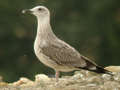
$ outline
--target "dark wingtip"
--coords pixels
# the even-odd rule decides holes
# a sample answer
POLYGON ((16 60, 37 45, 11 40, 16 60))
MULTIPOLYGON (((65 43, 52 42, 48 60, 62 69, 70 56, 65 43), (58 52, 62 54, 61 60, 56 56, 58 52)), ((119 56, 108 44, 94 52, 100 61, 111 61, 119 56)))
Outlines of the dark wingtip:
POLYGON ((97 73, 109 74, 109 75, 113 76, 113 73, 112 72, 105 69, 101 67, 97 66, 96 68, 98 68, 94 71, 97 73))

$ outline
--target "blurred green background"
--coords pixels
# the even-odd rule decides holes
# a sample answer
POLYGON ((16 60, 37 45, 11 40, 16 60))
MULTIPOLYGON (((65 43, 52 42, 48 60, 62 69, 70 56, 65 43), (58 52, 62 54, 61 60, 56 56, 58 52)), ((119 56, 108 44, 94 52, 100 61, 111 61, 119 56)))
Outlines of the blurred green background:
POLYGON ((1 0, 0 3, 0 75, 3 76, 5 81, 12 82, 19 79, 19 77, 26 77, 32 79, 34 79, 34 75, 39 73, 43 73, 49 75, 53 75, 54 73, 53 69, 48 68, 42 64, 41 63, 36 57, 34 53, 33 46, 34 41, 36 33, 37 26, 37 22, 35 17, 31 15, 25 14, 20 13, 23 9, 32 8, 35 6, 40 5, 44 5, 48 7, 50 9, 51 13, 51 24, 54 31, 57 36, 68 43, 76 48, 82 54, 86 56, 97 63, 102 66, 116 65, 120 65, 120 0, 1 0))

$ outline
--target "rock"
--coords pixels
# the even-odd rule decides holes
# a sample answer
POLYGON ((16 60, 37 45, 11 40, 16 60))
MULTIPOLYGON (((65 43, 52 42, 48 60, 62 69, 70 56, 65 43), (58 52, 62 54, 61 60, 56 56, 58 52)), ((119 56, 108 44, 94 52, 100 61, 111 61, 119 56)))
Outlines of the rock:
POLYGON ((112 72, 120 72, 120 66, 109 66, 104 68, 104 69, 108 70, 112 72))
POLYGON ((42 74, 39 74, 35 76, 35 82, 40 83, 38 82, 43 83, 48 83, 52 80, 46 75, 42 74))
POLYGON ((8 83, 4 82, 0 82, 0 87, 7 86, 8 86, 8 83))
POLYGON ((77 79, 81 80, 79 79, 85 80, 85 75, 84 74, 79 72, 79 73, 74 74, 71 78, 71 79, 75 80, 79 80, 77 79))
POLYGON ((0 90, 120 90, 120 72, 113 72, 114 76, 112 76, 105 74, 97 74, 87 71, 82 70, 80 71, 76 71, 74 75, 72 76, 66 76, 59 78, 59 80, 60 81, 56 82, 55 78, 50 78, 46 75, 42 74, 39 74, 35 76, 35 81, 32 81, 26 78, 21 78, 16 82, 9 84, 4 82, 0 82, 0 90))
POLYGON ((114 81, 106 81, 104 84, 104 89, 107 90, 120 90, 120 84, 114 81))
POLYGON ((100 77, 102 77, 104 81, 108 81, 113 80, 113 76, 106 74, 104 74, 100 77))
POLYGON ((119 81, 120 81, 120 72, 114 73, 114 77, 113 75, 114 80, 119 81))
POLYGON ((103 84, 103 79, 99 76, 94 76, 92 77, 87 80, 88 84, 90 83, 91 84, 97 84, 98 85, 103 84))
POLYGON ((20 78, 20 80, 16 82, 13 83, 13 86, 21 86, 19 85, 31 86, 35 83, 34 82, 24 77, 20 78))

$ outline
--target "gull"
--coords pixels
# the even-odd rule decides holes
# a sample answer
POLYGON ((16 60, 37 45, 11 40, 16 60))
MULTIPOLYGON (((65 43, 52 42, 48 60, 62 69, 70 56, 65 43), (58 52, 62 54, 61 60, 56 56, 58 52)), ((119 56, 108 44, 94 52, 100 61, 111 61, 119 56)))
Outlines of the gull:
POLYGON ((102 67, 97 65, 97 64, 86 57, 82 55, 74 48, 70 45, 60 39, 54 34, 50 24, 50 12, 48 8, 44 6, 37 6, 31 9, 26 9, 21 12, 24 13, 28 13, 32 14, 37 17, 37 18, 38 23, 37 32, 34 44, 34 50, 37 57, 43 64, 55 70, 56 74, 55 73, 56 81, 58 81, 60 72, 69 72, 74 70, 78 70, 82 69, 98 73, 109 74, 111 75, 111 72, 107 70, 106 70, 102 67))

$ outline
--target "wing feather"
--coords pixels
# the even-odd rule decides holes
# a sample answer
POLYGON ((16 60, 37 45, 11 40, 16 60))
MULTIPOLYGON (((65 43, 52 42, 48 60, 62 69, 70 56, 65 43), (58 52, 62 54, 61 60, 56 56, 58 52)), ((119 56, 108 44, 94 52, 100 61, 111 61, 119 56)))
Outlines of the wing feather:
POLYGON ((85 60, 81 58, 81 56, 78 51, 73 48, 69 45, 62 41, 57 40, 59 41, 55 42, 57 41, 52 41, 52 43, 47 43, 47 46, 41 48, 43 49, 41 49, 42 53, 43 53, 47 56, 52 60, 54 60, 57 64, 62 65, 64 65, 76 67, 85 67, 86 65, 86 61, 85 60))

